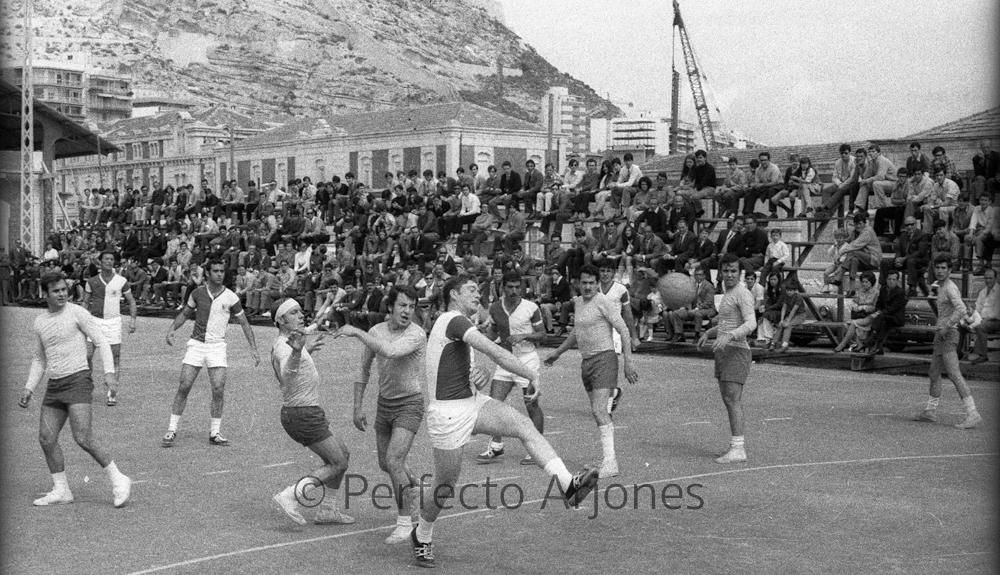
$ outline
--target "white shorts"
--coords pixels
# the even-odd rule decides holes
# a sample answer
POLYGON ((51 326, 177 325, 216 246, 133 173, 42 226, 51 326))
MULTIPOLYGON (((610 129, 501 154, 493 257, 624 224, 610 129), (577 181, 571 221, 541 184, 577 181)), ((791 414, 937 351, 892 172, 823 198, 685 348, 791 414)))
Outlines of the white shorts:
MULTIPOLYGON (((103 335, 106 342, 110 345, 119 345, 122 341, 122 317, 115 318, 93 318, 94 323, 103 335)), ((86 338, 88 342, 92 343, 90 338, 86 338)))
MULTIPOLYGON (((512 382, 518 384, 523 388, 528 388, 529 380, 512 373, 497 365, 492 378, 494 380, 508 382, 512 382)), ((535 371, 536 373, 540 371, 541 365, 539 355, 535 350, 529 353, 516 355, 515 357, 529 368, 535 371)))
POLYGON ((478 416, 479 411, 484 404, 493 400, 488 395, 477 393, 473 397, 457 400, 433 401, 428 405, 426 413, 427 432, 431 440, 432 447, 436 449, 449 450, 457 449, 468 443, 472 435, 478 416))
POLYGON ((187 343, 187 348, 182 363, 196 367, 206 367, 210 368, 219 367, 227 367, 226 342, 207 343, 189 339, 187 343))

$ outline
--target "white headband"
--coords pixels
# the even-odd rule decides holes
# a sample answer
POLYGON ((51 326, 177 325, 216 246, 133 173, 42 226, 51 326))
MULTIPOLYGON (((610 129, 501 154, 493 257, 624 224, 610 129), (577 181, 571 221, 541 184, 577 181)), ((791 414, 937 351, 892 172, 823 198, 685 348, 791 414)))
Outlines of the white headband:
POLYGON ((275 313, 274 321, 277 322, 282 316, 296 308, 300 307, 297 301, 292 298, 288 298, 280 305, 275 313))

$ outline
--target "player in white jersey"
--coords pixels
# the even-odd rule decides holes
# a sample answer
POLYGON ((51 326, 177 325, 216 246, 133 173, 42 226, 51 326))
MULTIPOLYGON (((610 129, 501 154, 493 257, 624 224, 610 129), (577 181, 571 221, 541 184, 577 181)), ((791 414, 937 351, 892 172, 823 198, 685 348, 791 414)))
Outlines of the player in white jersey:
POLYGON ((567 502, 575 506, 597 485, 597 470, 585 468, 575 476, 571 474, 548 442, 534 427, 529 419, 511 407, 478 392, 489 380, 488 373, 472 364, 473 349, 485 354, 503 368, 528 380, 535 390, 529 400, 536 400, 540 392, 537 371, 527 367, 510 352, 486 338, 469 319, 480 307, 479 288, 473 276, 458 274, 444 284, 441 295, 445 312, 436 320, 428 339, 425 365, 429 404, 427 408, 427 429, 434 451, 435 473, 432 495, 423 499, 419 523, 410 535, 413 554, 418 566, 435 567, 432 538, 434 523, 449 498, 455 497, 455 485, 459 477, 463 460, 462 449, 473 433, 494 434, 519 438, 540 467, 556 478, 567 502))
MULTIPOLYGON (((99 255, 100 273, 86 280, 83 305, 95 319, 95 323, 101 330, 111 347, 118 384, 121 383, 120 349, 122 341, 121 298, 125 298, 129 305, 130 318, 129 333, 135 333, 137 310, 136 303, 127 280, 115 271, 115 253, 106 250, 99 255)), ((111 387, 106 380, 107 394, 106 405, 111 406, 117 405, 117 386, 111 387)), ((88 344, 88 363, 92 360, 95 346, 88 344)))
POLYGON ((393 480, 393 490, 398 510, 396 527, 385 541, 388 545, 408 541, 412 527, 412 516, 416 514, 419 481, 406 462, 415 435, 418 431, 424 416, 424 403, 423 392, 425 371, 424 358, 427 338, 424 329, 411 320, 419 298, 415 288, 400 285, 392 288, 386 297, 386 303, 390 312, 387 320, 376 325, 366 332, 348 324, 339 329, 338 336, 357 337, 365 346, 362 357, 360 378, 354 383, 354 425, 360 431, 365 432, 368 421, 363 409, 364 394, 370 380, 372 363, 376 364, 378 372, 377 408, 374 424, 379 466, 393 480))
POLYGON ((756 329, 755 298, 744 284, 739 281, 740 267, 739 259, 734 254, 725 254, 720 261, 719 267, 725 292, 719 306, 718 323, 703 334, 696 345, 700 348, 711 338, 717 338, 712 347, 715 361, 715 373, 729 420, 732 435, 729 450, 714 461, 721 464, 742 462, 747 459, 744 443, 744 421, 742 405, 742 392, 747 379, 752 361, 751 349, 745 338, 756 329))
POLYGON ((173 332, 183 325, 189 317, 194 317, 195 323, 182 364, 179 386, 173 401, 168 429, 161 442, 162 447, 173 447, 179 422, 186 405, 188 395, 202 367, 207 367, 212 390, 210 431, 209 440, 210 445, 229 446, 229 440, 220 434, 227 369, 227 361, 225 335, 227 326, 231 317, 237 320, 250 346, 255 368, 260 361, 253 332, 237 296, 222 284, 226 265, 220 260, 211 260, 207 265, 207 282, 192 291, 182 311, 174 320, 166 337, 166 344, 173 346, 173 332))
POLYGON ((64 456, 58 441, 59 435, 68 417, 74 438, 79 446, 98 462, 105 471, 113 487, 113 502, 115 507, 121 507, 130 497, 132 480, 119 471, 113 459, 95 440, 91 429, 93 384, 86 356, 86 338, 89 337, 100 352, 106 376, 112 387, 116 384, 116 375, 110 347, 88 312, 76 304, 68 303, 68 290, 64 275, 60 272, 44 274, 39 281, 46 294, 48 311, 34 320, 33 330, 36 344, 27 382, 19 400, 21 408, 27 408, 36 386, 47 376, 48 380, 40 414, 39 439, 54 485, 53 490, 33 502, 36 506, 73 503, 73 496, 66 477, 64 456))
MULTIPOLYGON (((514 354, 517 359, 533 370, 538 371, 540 367, 540 360, 535 344, 546 336, 539 308, 534 302, 522 299, 522 278, 518 272, 512 271, 504 274, 502 280, 502 297, 491 304, 489 311, 491 321, 487 337, 494 341, 498 338, 500 345, 514 354)), ((537 400, 527 400, 535 393, 528 380, 497 366, 494 372, 489 396, 504 403, 514 384, 520 385, 527 413, 538 432, 544 434, 544 415, 537 400)), ((487 464, 501 460, 505 454, 501 435, 493 435, 486 451, 477 456, 476 463, 487 464)), ((534 461, 529 453, 521 461, 521 465, 532 465, 534 461)))
MULTIPOLYGON (((623 284, 613 279, 617 269, 614 262, 611 258, 604 258, 596 263, 599 270, 599 289, 604 296, 612 301, 620 303, 622 317, 628 327, 632 352, 636 351, 640 341, 634 317, 628 288, 623 284)), ((612 413, 617 407, 623 394, 622 388, 617 385, 611 392, 608 402, 608 412, 612 413)), ((612 335, 615 353, 621 357, 622 351, 622 336, 613 330, 612 335)), ((619 363, 624 367, 624 362, 619 363)))

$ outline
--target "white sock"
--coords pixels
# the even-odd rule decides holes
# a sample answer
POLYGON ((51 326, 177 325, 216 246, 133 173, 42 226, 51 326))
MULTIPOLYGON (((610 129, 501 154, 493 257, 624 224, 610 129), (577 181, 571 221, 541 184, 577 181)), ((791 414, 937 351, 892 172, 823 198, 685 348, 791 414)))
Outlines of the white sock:
POLYGON ((545 472, 551 476, 555 476, 564 492, 572 483, 573 476, 568 470, 561 458, 557 457, 546 464, 543 468, 545 472))
POLYGON ((126 477, 119 471, 114 461, 112 461, 104 468, 110 481, 113 483, 117 482, 126 477))
POLYGON ((740 435, 741 436, 731 436, 731 448, 744 448, 744 436, 740 435))
POLYGON ((408 515, 398 515, 396 523, 397 527, 402 527, 407 529, 412 528, 412 518, 408 515))
POLYGON ((941 398, 937 397, 929 396, 925 409, 928 411, 935 411, 937 410, 940 399, 941 398))
POLYGON ((416 537, 419 542, 426 543, 432 541, 434 522, 426 520, 421 514, 416 530, 416 537))
POLYGON ((614 444, 614 425, 611 423, 598 427, 601 437, 601 441, 604 461, 614 461, 616 458, 614 444))
POLYGON ((52 477, 54 486, 54 490, 62 490, 69 491, 68 481, 65 472, 59 472, 57 473, 52 473, 52 477))
POLYGON ((170 417, 170 421, 168 427, 168 431, 176 432, 177 430, 181 415, 171 414, 170 417))
POLYGON ((327 486, 327 492, 324 498, 324 501, 328 501, 330 506, 335 510, 338 509, 339 493, 339 489, 334 489, 327 486))
POLYGON ((221 422, 221 418, 211 418, 211 428, 210 435, 213 436, 220 434, 221 422))
POLYGON ((501 440, 501 442, 495 442, 491 440, 489 444, 489 447, 495 451, 498 451, 503 449, 504 448, 504 444, 501 440))
POLYGON ((977 411, 973 397, 974 396, 968 395, 963 400, 964 405, 966 409, 966 413, 969 414, 973 413, 977 411))

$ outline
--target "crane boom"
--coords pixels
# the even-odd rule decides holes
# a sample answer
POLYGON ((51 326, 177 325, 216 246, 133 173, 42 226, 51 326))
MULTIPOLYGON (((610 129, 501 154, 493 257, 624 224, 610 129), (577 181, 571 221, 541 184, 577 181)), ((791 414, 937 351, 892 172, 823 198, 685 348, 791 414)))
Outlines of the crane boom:
POLYGON ((673 25, 677 27, 685 60, 686 70, 691 87, 696 111, 698 118, 700 130, 707 149, 714 149, 717 145, 701 80, 701 74, 698 68, 688 34, 681 15, 678 0, 673 0, 674 16, 673 25))

